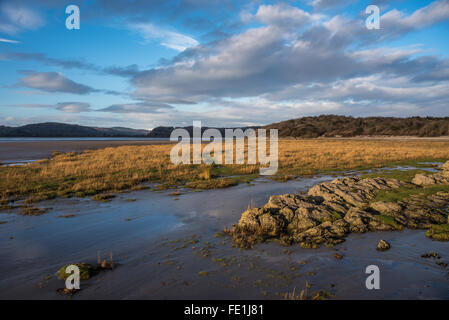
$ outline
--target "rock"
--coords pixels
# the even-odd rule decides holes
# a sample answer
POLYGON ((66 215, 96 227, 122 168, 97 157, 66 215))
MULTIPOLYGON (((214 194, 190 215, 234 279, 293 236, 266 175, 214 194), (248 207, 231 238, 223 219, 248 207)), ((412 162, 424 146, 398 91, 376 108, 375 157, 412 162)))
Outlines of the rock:
POLYGON ((431 253, 427 253, 420 256, 423 258, 430 258, 441 259, 441 257, 438 253, 434 252, 429 252, 431 253))
POLYGON ((281 216, 277 215, 273 215, 268 212, 265 212, 259 216, 259 220, 260 226, 262 233, 267 235, 269 237, 274 237, 280 234, 284 226, 284 222, 281 216))
POLYGON ((449 161, 447 161, 447 162, 443 164, 440 168, 444 171, 449 171, 449 161))
POLYGON ((438 173, 431 175, 420 174, 416 174, 412 181, 412 183, 416 184, 417 185, 424 186, 438 184, 442 184, 449 183, 449 180, 448 171, 443 171, 442 173, 438 173))
POLYGON ((258 209, 249 209, 243 213, 238 223, 239 226, 248 230, 255 230, 259 228, 260 226, 258 216, 258 209))
POLYGON ((449 265, 448 264, 441 261, 436 261, 436 264, 445 268, 449 265))
MULTIPOLYGON (((285 194, 270 197, 266 205, 259 208, 252 208, 245 211, 242 215, 237 225, 228 233, 233 237, 233 245, 245 248, 249 248, 258 243, 270 240, 279 240, 283 245, 299 244, 303 247, 310 248, 315 248, 323 244, 331 246, 341 243, 350 232, 361 233, 372 231, 387 231, 400 230, 404 227, 418 229, 429 229, 426 235, 436 240, 449 241, 449 230, 447 226, 449 219, 445 209, 449 204, 449 192, 440 192, 424 198, 417 195, 409 197, 398 203, 377 201, 373 202, 378 192, 382 190, 389 191, 403 187, 418 188, 414 184, 392 179, 375 178, 363 179, 356 177, 346 177, 318 184, 308 190, 307 195, 285 194)), ((414 178, 415 183, 449 183, 449 179, 445 179, 440 172, 430 176, 418 175, 414 178)))
POLYGON ((402 207, 402 206, 396 203, 390 202, 385 202, 379 201, 381 202, 375 202, 370 204, 370 207, 377 211, 378 212, 384 215, 390 216, 394 216, 401 212, 403 208, 402 207))
POLYGON ((442 241, 449 241, 449 224, 444 224, 438 225, 434 224, 436 225, 431 225, 429 230, 426 231, 425 235, 430 238, 435 240, 442 241))
MULTIPOLYGON (((80 271, 80 280, 87 280, 94 276, 98 274, 99 270, 95 267, 92 265, 85 263, 76 263, 72 265, 74 265, 78 267, 80 271)), ((65 265, 58 270, 57 275, 59 279, 66 279, 71 275, 70 273, 66 273, 66 268, 70 265, 65 265)))
POLYGON ((358 233, 364 233, 368 231, 368 225, 370 221, 371 221, 373 216, 371 214, 353 207, 349 210, 344 218, 344 219, 348 224, 349 222, 351 232, 358 233))
POLYGON ((436 184, 436 180, 433 176, 429 176, 424 174, 416 174, 412 181, 412 183, 416 184, 421 186, 430 185, 436 184))
POLYGON ((372 199, 378 191, 397 188, 403 185, 403 183, 397 180, 393 179, 388 180, 380 178, 373 178, 360 180, 358 177, 345 177, 347 178, 337 179, 331 182, 327 182, 316 185, 309 190, 308 195, 316 198, 320 198, 328 202, 334 202, 343 204, 348 203, 357 207, 364 207, 368 201, 372 199))
POLYGON ((80 289, 75 289, 59 288, 61 289, 56 289, 57 293, 68 296, 69 297, 70 297, 76 293, 80 291, 80 289))
POLYGON ((378 244, 376 249, 379 251, 385 251, 391 248, 390 244, 386 241, 384 240, 380 240, 378 244))
POLYGON ((343 256, 337 253, 335 253, 333 254, 334 258, 335 258, 339 260, 343 259, 343 256))
POLYGON ((317 226, 295 235, 293 238, 294 242, 300 243, 304 247, 315 247, 320 244, 325 244, 331 246, 343 242, 344 238, 347 233, 348 229, 346 225, 342 225, 335 223, 334 224, 329 221, 327 221, 317 226))

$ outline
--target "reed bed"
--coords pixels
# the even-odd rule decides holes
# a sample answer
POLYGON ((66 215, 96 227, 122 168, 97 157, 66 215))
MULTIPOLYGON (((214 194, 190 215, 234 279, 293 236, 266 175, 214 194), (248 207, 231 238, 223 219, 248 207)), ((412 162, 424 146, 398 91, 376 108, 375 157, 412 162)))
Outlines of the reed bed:
MULTIPOLYGON (((111 193, 144 188, 150 183, 158 183, 161 188, 183 186, 206 189, 227 187, 243 181, 249 181, 259 175, 259 165, 245 164, 238 165, 202 164, 195 165, 189 164, 174 165, 170 160, 170 151, 173 145, 148 145, 146 146, 123 146, 79 153, 55 153, 52 158, 23 166, 11 167, 0 167, 0 194, 3 205, 11 198, 27 197, 30 202, 58 197, 89 196, 101 193, 111 193)), ((444 161, 449 159, 449 141, 409 139, 400 140, 378 139, 308 139, 304 140, 279 140, 279 168, 275 179, 279 180, 325 172, 379 167, 429 161, 444 161)))

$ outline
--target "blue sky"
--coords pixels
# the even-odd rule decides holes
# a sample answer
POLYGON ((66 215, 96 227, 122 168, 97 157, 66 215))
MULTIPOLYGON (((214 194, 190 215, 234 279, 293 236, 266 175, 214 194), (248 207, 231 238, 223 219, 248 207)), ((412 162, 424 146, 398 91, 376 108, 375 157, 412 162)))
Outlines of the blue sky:
POLYGON ((201 120, 204 125, 225 127, 265 124, 309 115, 334 114, 357 116, 449 116, 449 0, 423 1, 368 1, 304 0, 300 1, 162 0, 91 0, 66 2, 62 0, 2 0, 0 7, 0 125, 13 126, 39 122, 55 121, 102 127, 121 126, 137 128, 152 128, 162 125, 191 125, 193 120, 201 120), (80 6, 81 28, 73 31, 66 28, 66 7, 73 4, 80 6), (380 8, 380 29, 367 30, 365 8, 372 3, 380 8))

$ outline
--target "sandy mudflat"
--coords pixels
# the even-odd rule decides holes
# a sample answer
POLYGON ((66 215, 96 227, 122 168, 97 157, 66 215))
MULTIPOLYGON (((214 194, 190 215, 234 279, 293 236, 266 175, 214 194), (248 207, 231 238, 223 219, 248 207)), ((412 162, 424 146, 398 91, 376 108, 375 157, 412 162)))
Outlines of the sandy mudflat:
POLYGON ((109 147, 116 147, 126 145, 142 145, 163 144, 170 143, 169 141, 161 140, 108 140, 100 141, 78 140, 69 141, 34 141, 16 142, 18 141, 4 142, 0 142, 0 161, 13 162, 11 161, 37 160, 50 157, 54 151, 67 152, 80 152, 86 150, 91 150, 109 147))
POLYGON ((71 299, 281 299, 283 293, 302 290, 309 283, 311 292, 324 290, 332 294, 334 299, 449 299, 449 277, 447 268, 436 264, 434 259, 423 259, 421 255, 432 251, 440 254, 444 262, 449 262, 449 247, 447 242, 437 242, 425 237, 424 230, 406 230, 394 232, 371 232, 363 234, 351 234, 345 242, 332 248, 305 249, 296 245, 285 247, 275 242, 257 245, 251 250, 233 249, 229 237, 217 237, 216 233, 236 222, 251 201, 256 206, 264 205, 272 194, 298 193, 317 183, 334 179, 331 175, 279 183, 259 178, 253 185, 242 184, 231 188, 198 192, 183 190, 177 198, 168 195, 171 191, 155 192, 148 189, 119 195, 109 203, 101 203, 79 198, 50 200, 39 205, 54 208, 42 216, 24 216, 13 214, 0 214, 0 245, 0 299, 67 299, 56 292, 58 288, 64 287, 64 282, 54 275, 61 266, 82 261, 95 264, 98 253, 108 257, 111 252, 118 267, 112 271, 105 271, 81 284, 81 291, 71 299), (370 264, 380 268, 380 290, 368 290, 365 285, 367 275, 365 271, 370 264), (375 250, 379 239, 387 240, 392 246, 390 250, 383 252, 375 250), (334 253, 342 255, 344 259, 335 259, 334 253), (69 213, 72 218, 60 218, 69 213))

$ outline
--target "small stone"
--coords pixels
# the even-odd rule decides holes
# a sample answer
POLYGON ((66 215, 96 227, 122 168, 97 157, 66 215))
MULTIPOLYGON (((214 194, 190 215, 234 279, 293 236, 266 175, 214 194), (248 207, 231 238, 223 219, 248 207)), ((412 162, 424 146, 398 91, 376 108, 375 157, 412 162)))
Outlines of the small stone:
POLYGON ((449 265, 448 264, 441 261, 437 261, 436 264, 445 268, 449 265))
POLYGON ((448 161, 442 165, 441 168, 443 171, 449 171, 449 161, 448 161))
POLYGON ((428 185, 432 185, 436 184, 436 180, 434 176, 430 176, 423 174, 416 174, 412 181, 412 183, 422 186, 428 185))
POLYGON ((69 297, 70 297, 79 291, 81 290, 77 289, 73 289, 63 288, 59 288, 61 289, 57 289, 57 293, 68 296, 69 297))
POLYGON ((341 260, 339 259, 343 259, 343 255, 337 254, 339 253, 334 253, 333 255, 336 259, 341 260))
POLYGON ((441 259, 441 257, 438 253, 434 252, 431 252, 429 253, 424 254, 420 257, 425 258, 430 258, 441 259))
POLYGON ((391 246, 388 242, 384 240, 380 240, 377 246, 377 250, 380 251, 385 251, 391 248, 391 246))

